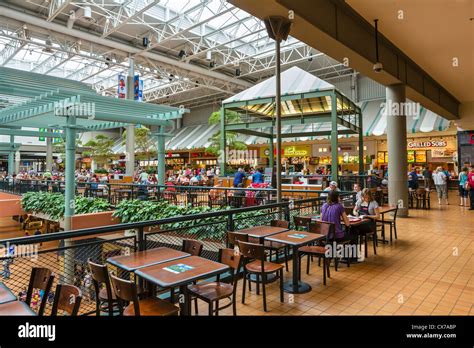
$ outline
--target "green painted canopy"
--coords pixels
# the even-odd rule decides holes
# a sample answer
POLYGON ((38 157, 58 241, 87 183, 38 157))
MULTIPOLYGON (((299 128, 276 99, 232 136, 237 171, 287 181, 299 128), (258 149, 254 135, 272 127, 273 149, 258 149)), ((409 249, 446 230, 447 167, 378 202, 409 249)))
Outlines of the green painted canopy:
POLYGON ((67 115, 74 114, 78 131, 91 131, 103 129, 123 127, 129 124, 137 124, 163 126, 170 125, 170 120, 180 118, 188 110, 174 107, 103 96, 98 94, 85 83, 39 74, 1 67, 0 72, 0 97, 13 101, 11 105, 0 110, 0 128, 7 126, 59 129, 66 125, 67 115))

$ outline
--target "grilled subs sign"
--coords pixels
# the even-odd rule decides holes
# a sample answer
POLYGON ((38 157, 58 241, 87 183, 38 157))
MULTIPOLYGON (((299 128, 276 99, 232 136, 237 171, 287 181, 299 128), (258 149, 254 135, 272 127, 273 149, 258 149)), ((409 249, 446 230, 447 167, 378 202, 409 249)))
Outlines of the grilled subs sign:
POLYGON ((443 140, 433 140, 431 141, 417 141, 419 142, 414 141, 408 142, 408 148, 410 149, 429 148, 438 148, 445 147, 447 146, 447 142, 443 140))

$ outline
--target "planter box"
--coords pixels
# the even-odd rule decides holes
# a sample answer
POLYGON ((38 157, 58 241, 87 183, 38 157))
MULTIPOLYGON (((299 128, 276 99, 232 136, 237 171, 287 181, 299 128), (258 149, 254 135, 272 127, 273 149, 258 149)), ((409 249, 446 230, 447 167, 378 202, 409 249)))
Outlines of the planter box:
POLYGON ((22 208, 21 203, 21 197, 15 195, 11 195, 3 193, 0 196, 0 217, 10 217, 20 215, 24 215, 25 213, 22 208))

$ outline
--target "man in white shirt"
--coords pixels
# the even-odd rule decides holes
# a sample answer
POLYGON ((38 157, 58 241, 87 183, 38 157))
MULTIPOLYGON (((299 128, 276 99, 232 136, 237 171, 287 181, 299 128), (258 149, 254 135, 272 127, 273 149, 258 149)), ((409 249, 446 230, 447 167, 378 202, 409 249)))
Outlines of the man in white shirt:
POLYGON ((432 178, 434 182, 436 189, 438 197, 438 202, 440 206, 441 204, 441 200, 443 199, 445 200, 445 204, 448 205, 449 204, 447 196, 447 177, 445 173, 443 172, 442 167, 437 167, 436 172, 432 174, 432 178))
MULTIPOLYGON (((328 187, 324 189, 325 192, 329 192, 334 190, 339 192, 340 190, 337 186, 337 182, 333 181, 331 181, 328 187)), ((326 197, 329 195, 326 193, 321 193, 320 197, 326 197)))

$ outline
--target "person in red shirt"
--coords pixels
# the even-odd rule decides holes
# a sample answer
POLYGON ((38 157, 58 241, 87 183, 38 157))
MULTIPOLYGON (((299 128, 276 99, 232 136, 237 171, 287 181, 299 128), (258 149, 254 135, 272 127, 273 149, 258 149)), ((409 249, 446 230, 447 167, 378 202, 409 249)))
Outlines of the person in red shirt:
POLYGON ((470 189, 469 188, 470 205, 470 209, 468 210, 474 210, 474 166, 473 164, 470 168, 470 171, 468 175, 468 182, 470 189))

